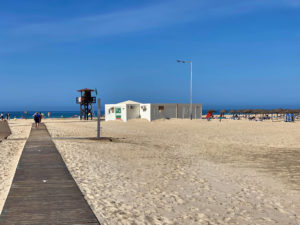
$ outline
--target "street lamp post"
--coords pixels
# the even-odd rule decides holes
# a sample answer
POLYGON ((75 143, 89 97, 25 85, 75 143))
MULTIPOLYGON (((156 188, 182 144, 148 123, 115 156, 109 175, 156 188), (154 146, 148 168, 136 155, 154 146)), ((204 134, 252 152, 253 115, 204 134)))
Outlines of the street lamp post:
POLYGON ((190 63, 190 77, 191 75, 190 82, 190 111, 189 109, 190 113, 190 118, 192 121, 192 114, 193 116, 192 109, 192 61, 178 60, 176 61, 179 63, 190 63))

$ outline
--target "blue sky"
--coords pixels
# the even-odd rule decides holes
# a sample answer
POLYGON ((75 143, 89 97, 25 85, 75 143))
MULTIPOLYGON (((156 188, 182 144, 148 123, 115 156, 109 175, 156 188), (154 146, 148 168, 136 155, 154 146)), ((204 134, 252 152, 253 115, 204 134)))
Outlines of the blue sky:
POLYGON ((121 0, 110 1, 94 0, 85 1, 79 0, 29 0, 23 1, 19 0, 1 1, 0 14, 0 110, 75 110, 79 107, 75 104, 76 90, 82 88, 97 88, 103 103, 112 103, 129 99, 144 102, 189 102, 189 65, 176 63, 176 59, 193 60, 193 102, 204 103, 204 108, 281 107, 299 107, 300 87, 300 0, 188 0, 184 1, 172 0, 121 0))

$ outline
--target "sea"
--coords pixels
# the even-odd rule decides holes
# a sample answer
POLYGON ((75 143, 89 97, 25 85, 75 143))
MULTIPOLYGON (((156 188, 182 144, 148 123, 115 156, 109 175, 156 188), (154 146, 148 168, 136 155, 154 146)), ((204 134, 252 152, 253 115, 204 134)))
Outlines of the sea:
MULTIPOLYGON (((80 113, 80 111, 42 111, 39 113, 43 113, 45 117, 45 118, 49 118, 48 116, 48 112, 50 112, 50 118, 74 118, 79 117, 80 113)), ((22 118, 26 118, 28 119, 33 118, 35 111, 0 111, 0 113, 3 113, 5 117, 7 113, 10 113, 10 117, 11 119, 15 118, 18 119, 22 118)), ((202 113, 204 114, 202 115, 206 115, 208 110, 204 109, 202 113)), ((101 110, 101 115, 104 115, 104 111, 101 110)), ((220 112, 217 109, 215 114, 217 114, 220 112)), ((96 116, 97 114, 96 110, 93 115, 96 116)))
MULTIPOLYGON (((45 118, 49 118, 48 116, 48 112, 50 112, 50 118, 74 118, 79 117, 80 113, 80 111, 42 111, 38 113, 40 113, 44 114, 45 118)), ((7 113, 10 113, 10 118, 12 119, 17 118, 15 119, 26 118, 28 119, 33 118, 35 111, 0 111, 0 113, 4 113, 5 118, 7 113)), ((95 113, 94 111, 94 115, 97 115, 96 111, 95 113)), ((101 115, 105 114, 103 113, 105 112, 101 112, 101 115)))

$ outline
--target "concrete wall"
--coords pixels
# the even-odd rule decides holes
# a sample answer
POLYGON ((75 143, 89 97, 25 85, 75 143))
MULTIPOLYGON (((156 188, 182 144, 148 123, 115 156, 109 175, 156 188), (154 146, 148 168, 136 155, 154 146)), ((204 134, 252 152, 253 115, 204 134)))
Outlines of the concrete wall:
POLYGON ((193 119, 202 119, 202 104, 194 104, 193 107, 193 119))
POLYGON ((127 104, 126 106, 127 110, 126 108, 127 112, 127 120, 132 119, 140 118, 140 105, 138 104, 127 104))
MULTIPOLYGON (((190 118, 190 104, 178 104, 178 118, 190 118)), ((201 119, 202 117, 202 105, 200 104, 193 104, 192 107, 193 119, 201 119)))
POLYGON ((151 104, 140 104, 140 117, 144 119, 148 119, 146 120, 151 121, 151 104))
POLYGON ((159 119, 163 119, 163 118, 167 119, 172 118, 176 118, 176 104, 151 104, 151 121, 154 120, 159 119))
MULTIPOLYGON (((182 119, 186 118, 190 118, 190 105, 188 104, 151 104, 151 120, 161 119, 166 118, 164 119, 175 118, 182 118, 182 119)), ((202 105, 200 104, 193 104, 193 119, 200 119, 202 116, 202 105)))
POLYGON ((189 105, 187 104, 178 104, 178 118, 182 118, 182 119, 186 118, 190 118, 189 107, 189 105))

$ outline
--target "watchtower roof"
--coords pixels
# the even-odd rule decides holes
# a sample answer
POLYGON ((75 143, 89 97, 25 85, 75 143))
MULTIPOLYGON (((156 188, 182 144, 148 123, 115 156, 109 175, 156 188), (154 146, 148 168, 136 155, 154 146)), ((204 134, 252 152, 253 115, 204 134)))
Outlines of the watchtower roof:
POLYGON ((84 88, 85 89, 76 90, 79 92, 87 91, 88 92, 94 92, 96 90, 92 89, 84 88))

